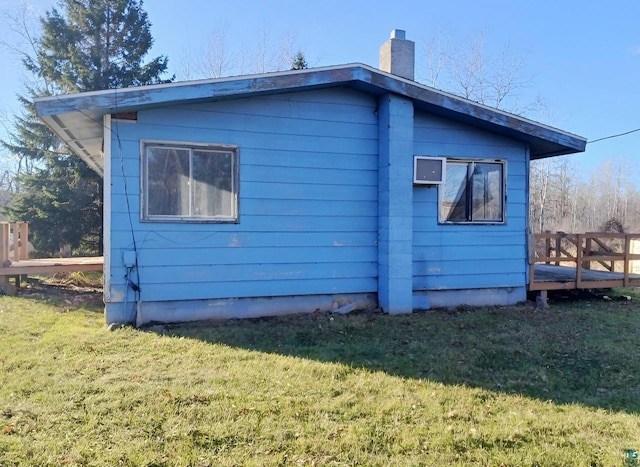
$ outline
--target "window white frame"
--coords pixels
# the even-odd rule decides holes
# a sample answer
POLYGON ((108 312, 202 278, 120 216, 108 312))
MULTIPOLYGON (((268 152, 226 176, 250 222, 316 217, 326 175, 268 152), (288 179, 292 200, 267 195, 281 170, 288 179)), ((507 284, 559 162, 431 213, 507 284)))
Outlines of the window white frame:
POLYGON ((198 222, 221 223, 239 223, 239 148, 235 145, 152 140, 141 140, 140 145, 141 149, 141 220, 145 222, 198 222), (184 195, 185 190, 188 194, 188 199, 180 200, 182 212, 174 214, 168 213, 154 213, 150 201, 151 180, 149 170, 150 155, 152 150, 167 150, 181 152, 183 156, 188 155, 188 173, 182 173, 183 177, 180 196, 184 195), (210 154, 213 158, 217 155, 228 157, 230 161, 228 185, 228 203, 226 213, 197 214, 197 203, 195 191, 200 187, 208 188, 208 184, 194 183, 194 152, 199 158, 204 154, 210 154))
MULTIPOLYGON (((507 216, 507 164, 505 160, 487 159, 447 158, 445 170, 447 171, 444 184, 438 186, 438 220, 439 224, 449 224, 458 225, 463 224, 476 225, 499 224, 506 224, 507 216), (478 217, 474 217, 473 207, 474 203, 474 185, 478 182, 474 178, 474 169, 483 165, 489 166, 494 165, 500 168, 501 179, 498 188, 499 192, 498 197, 500 214, 494 218, 478 217), (464 180, 465 186, 463 203, 460 210, 464 210, 465 214, 453 219, 445 215, 445 203, 451 200, 451 192, 447 191, 455 188, 451 185, 455 183, 457 178, 459 183, 460 176, 452 176, 448 172, 454 165, 461 169, 466 167, 466 175, 464 175, 464 180)), ((457 201, 461 201, 460 193, 457 193, 457 201)))

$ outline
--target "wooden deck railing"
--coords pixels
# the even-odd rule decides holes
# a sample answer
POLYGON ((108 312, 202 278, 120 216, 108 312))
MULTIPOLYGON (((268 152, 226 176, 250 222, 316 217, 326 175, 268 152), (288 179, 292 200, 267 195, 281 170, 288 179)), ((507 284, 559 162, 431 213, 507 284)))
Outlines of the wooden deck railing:
POLYGON ((0 267, 9 265, 22 260, 27 260, 29 255, 28 246, 28 231, 29 233, 28 223, 24 222, 9 223, 7 222, 0 222, 0 267))
POLYGON ((530 241, 534 244, 530 250, 534 252, 530 258, 530 290, 541 290, 565 288, 584 288, 627 287, 631 285, 637 285, 640 281, 640 234, 595 233, 569 234, 563 232, 534 234, 530 241), (575 281, 553 283, 549 281, 536 283, 535 276, 535 264, 542 264, 571 267, 575 269, 575 281), (600 274, 595 280, 592 272, 612 273, 610 275, 600 274))

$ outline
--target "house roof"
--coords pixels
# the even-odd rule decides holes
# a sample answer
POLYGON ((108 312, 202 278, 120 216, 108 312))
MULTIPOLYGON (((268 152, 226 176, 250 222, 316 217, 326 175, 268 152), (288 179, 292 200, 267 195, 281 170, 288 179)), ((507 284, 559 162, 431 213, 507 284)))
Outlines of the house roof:
POLYGON ((586 144, 585 138, 447 93, 379 70, 362 64, 346 65, 205 80, 192 81, 37 98, 35 104, 38 116, 77 154, 99 173, 103 174, 103 115, 122 113, 166 106, 289 92, 344 86, 374 95, 393 93, 401 95, 413 100, 415 108, 495 133, 528 143, 532 160, 584 151, 586 144))

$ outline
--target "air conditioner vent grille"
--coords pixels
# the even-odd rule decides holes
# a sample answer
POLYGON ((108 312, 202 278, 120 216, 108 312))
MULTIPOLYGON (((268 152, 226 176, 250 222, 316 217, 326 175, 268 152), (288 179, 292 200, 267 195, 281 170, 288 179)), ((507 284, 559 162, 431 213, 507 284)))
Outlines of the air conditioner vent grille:
POLYGON ((414 184, 425 185, 438 185, 444 183, 446 172, 446 158, 440 157, 416 156, 414 158, 414 184))

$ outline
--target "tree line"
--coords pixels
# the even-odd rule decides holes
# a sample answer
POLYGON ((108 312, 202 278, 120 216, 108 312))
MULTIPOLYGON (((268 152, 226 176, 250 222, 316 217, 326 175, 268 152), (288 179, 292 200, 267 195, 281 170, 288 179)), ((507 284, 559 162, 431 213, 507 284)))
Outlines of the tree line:
POLYGON ((635 182, 635 166, 625 159, 607 159, 589 173, 584 173, 578 155, 552 158, 532 162, 530 173, 530 220, 533 232, 560 231, 571 233, 590 232, 640 232, 640 191, 635 182))

